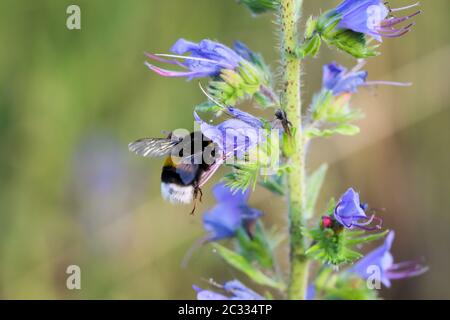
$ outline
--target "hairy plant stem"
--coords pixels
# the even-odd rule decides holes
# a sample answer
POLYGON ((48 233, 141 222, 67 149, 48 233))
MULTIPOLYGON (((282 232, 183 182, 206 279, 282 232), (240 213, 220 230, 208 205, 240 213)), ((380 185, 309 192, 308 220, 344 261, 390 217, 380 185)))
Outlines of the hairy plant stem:
POLYGON ((283 84, 282 107, 292 125, 293 138, 291 142, 293 145, 292 152, 286 155, 290 164, 290 170, 287 176, 289 209, 290 255, 290 275, 288 291, 288 299, 305 299, 307 290, 308 268, 308 263, 305 253, 305 241, 302 228, 304 224, 304 219, 303 215, 305 199, 305 158, 304 149, 305 139, 302 129, 301 106, 301 96, 300 92, 301 84, 301 60, 294 53, 298 43, 298 24, 301 14, 302 0, 280 0, 279 15, 281 27, 281 53, 283 68, 283 84))

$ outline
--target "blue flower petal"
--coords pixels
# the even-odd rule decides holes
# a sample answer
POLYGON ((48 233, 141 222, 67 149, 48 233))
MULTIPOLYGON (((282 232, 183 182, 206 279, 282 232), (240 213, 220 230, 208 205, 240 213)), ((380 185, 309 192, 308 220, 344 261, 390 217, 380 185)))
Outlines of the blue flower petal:
POLYGON ((203 221, 204 229, 208 232, 207 239, 209 241, 216 241, 235 236, 237 230, 242 227, 246 228, 250 224, 261 216, 262 212, 247 205, 247 201, 249 196, 249 191, 232 193, 230 189, 223 184, 219 184, 214 187, 213 192, 217 200, 217 204, 203 215, 203 221))
POLYGON ((207 290, 203 290, 197 293, 197 300, 229 300, 231 299, 226 296, 212 291, 207 290))
POLYGON ((184 39, 183 38, 179 38, 181 39, 177 40, 170 50, 172 52, 175 54, 181 55, 194 50, 198 49, 198 44, 195 43, 184 39))
POLYGON ((236 206, 233 205, 233 203, 218 203, 215 207, 208 211, 204 213, 203 217, 203 221, 204 229, 208 232, 208 241, 215 241, 227 238, 233 237, 238 229, 242 223, 242 218, 239 211, 236 206))
POLYGON ((360 199, 359 198, 359 194, 350 187, 342 196, 339 201, 336 207, 334 212, 334 216, 336 220, 347 228, 352 228, 353 225, 358 225, 358 220, 366 219, 367 217, 364 211, 361 207, 360 199))
POLYGON ((248 124, 254 128, 261 128, 264 126, 263 125, 262 121, 258 118, 248 113, 233 107, 227 107, 228 112, 235 118, 240 120, 248 124))
POLYGON ((233 50, 243 58, 248 61, 252 61, 253 59, 254 53, 243 43, 239 41, 235 41, 233 45, 233 50))
POLYGON ((389 11, 381 0, 346 0, 333 10, 342 17, 337 27, 341 29, 349 29, 355 32, 367 34, 373 37, 378 41, 382 41, 380 33, 377 32, 376 28, 385 20, 389 13, 389 11))
POLYGON ((226 282, 224 285, 224 289, 229 292, 233 294, 232 300, 264 300, 264 297, 263 297, 252 290, 244 286, 240 281, 236 280, 231 280, 233 281, 226 282))
POLYGON ((238 67, 240 62, 243 58, 233 50, 226 46, 217 42, 206 39, 196 43, 181 38, 171 47, 171 52, 175 54, 174 58, 182 60, 174 60, 166 61, 154 55, 146 55, 151 59, 176 65, 189 69, 184 72, 167 70, 156 67, 147 63, 150 69, 163 76, 176 77, 185 77, 189 79, 204 77, 213 77, 218 76, 223 69, 234 69, 238 67))
POLYGON ((369 253, 363 258, 359 261, 351 268, 349 270, 350 273, 358 274, 361 278, 366 279, 373 274, 368 272, 370 267, 374 266, 378 267, 381 273, 381 281, 386 287, 390 287, 390 280, 386 275, 386 271, 392 266, 393 262, 392 256, 390 252, 395 236, 394 231, 391 231, 386 238, 385 242, 379 247, 375 249, 369 253))
POLYGON ((233 193, 230 189, 230 188, 226 186, 222 183, 221 183, 214 186, 213 191, 214 196, 219 203, 222 202, 231 202, 237 205, 244 204, 246 203, 249 197, 250 191, 249 189, 243 192, 237 192, 233 193))
POLYGON ((259 135, 259 128, 256 128, 245 122, 238 119, 230 119, 223 122, 216 126, 205 123, 194 111, 194 118, 200 125, 200 129, 205 136, 216 144, 223 153, 225 157, 229 157, 236 156, 236 158, 242 158, 245 152, 257 145, 260 140, 259 135))
POLYGON ((358 88, 366 83, 368 73, 364 71, 352 72, 347 72, 346 68, 334 62, 323 66, 323 77, 322 84, 324 89, 332 91, 333 95, 337 96, 343 93, 356 93, 358 88))
POLYGON ((236 280, 226 282, 223 286, 223 291, 232 296, 228 296, 211 291, 202 289, 196 286, 193 286, 194 290, 197 291, 197 300, 265 300, 265 298, 252 290, 243 285, 240 281, 236 280))

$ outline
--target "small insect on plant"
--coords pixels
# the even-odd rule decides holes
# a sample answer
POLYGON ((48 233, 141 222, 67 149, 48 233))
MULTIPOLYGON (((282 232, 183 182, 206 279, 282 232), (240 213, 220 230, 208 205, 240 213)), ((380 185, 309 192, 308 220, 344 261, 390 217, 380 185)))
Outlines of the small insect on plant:
POLYGON ((284 110, 280 109, 278 109, 277 111, 276 109, 275 115, 276 119, 280 122, 284 131, 290 138, 292 135, 291 130, 292 124, 287 118, 286 112, 284 110))

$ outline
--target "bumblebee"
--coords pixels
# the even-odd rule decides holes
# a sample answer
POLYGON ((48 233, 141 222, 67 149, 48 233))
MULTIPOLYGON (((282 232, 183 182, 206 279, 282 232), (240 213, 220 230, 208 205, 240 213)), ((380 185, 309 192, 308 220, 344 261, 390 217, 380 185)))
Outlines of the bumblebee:
POLYGON ((194 201, 194 208, 192 214, 195 209, 195 202, 200 194, 200 202, 202 193, 201 188, 220 166, 220 162, 215 156, 215 144, 204 136, 201 132, 197 131, 189 134, 183 137, 178 137, 171 132, 167 138, 145 138, 137 140, 129 144, 129 150, 143 157, 166 157, 163 166, 161 176, 161 192, 162 196, 165 200, 174 204, 188 204, 194 201))

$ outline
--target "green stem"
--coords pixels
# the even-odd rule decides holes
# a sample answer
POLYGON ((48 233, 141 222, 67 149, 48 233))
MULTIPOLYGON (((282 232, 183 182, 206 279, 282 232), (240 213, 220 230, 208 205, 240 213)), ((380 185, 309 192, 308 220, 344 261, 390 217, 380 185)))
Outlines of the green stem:
POLYGON ((291 168, 287 176, 289 204, 290 260, 290 276, 288 294, 288 299, 305 299, 307 287, 308 271, 308 262, 305 255, 305 241, 302 228, 304 224, 303 210, 304 206, 305 190, 305 169, 304 150, 305 138, 302 129, 300 83, 301 69, 301 60, 294 56, 295 49, 298 45, 298 24, 300 17, 303 0, 281 0, 280 10, 281 36, 281 51, 283 66, 283 76, 284 86, 282 106, 286 113, 288 119, 292 124, 293 139, 291 139, 293 145, 293 152, 287 155, 291 168))

